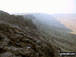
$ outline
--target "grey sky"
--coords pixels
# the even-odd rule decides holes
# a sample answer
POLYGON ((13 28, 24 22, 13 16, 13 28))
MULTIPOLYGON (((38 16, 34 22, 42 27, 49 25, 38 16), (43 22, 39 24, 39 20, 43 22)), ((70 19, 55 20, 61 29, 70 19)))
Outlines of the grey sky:
POLYGON ((76 0, 0 0, 0 10, 1 10, 11 13, 50 13, 54 14, 59 13, 76 13, 76 0))

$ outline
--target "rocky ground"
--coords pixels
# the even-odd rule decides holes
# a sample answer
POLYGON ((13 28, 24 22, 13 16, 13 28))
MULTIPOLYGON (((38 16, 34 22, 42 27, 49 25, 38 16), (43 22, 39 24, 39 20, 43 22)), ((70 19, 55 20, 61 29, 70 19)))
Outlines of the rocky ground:
MULTIPOLYGON (((43 36, 39 31, 38 32, 36 28, 32 23, 28 22, 25 20, 26 21, 25 24, 19 24, 20 21, 18 22, 17 18, 16 21, 17 22, 19 23, 12 23, 11 21, 13 21, 13 19, 6 18, 8 17, 7 15, 6 17, 2 14, 1 13, 0 15, 0 57, 58 57, 58 51, 57 47, 56 47, 52 45, 51 44, 47 39, 47 37, 43 36), (12 20, 9 22, 9 21, 6 20, 12 20), (2 18, 1 15, 2 15, 3 15, 2 18), (3 16, 5 17, 3 19, 3 16), (26 26, 23 26, 24 25, 26 26)), ((8 14, 6 14, 10 16, 9 17, 11 16, 8 14)), ((22 20, 21 22, 23 23, 22 20)))

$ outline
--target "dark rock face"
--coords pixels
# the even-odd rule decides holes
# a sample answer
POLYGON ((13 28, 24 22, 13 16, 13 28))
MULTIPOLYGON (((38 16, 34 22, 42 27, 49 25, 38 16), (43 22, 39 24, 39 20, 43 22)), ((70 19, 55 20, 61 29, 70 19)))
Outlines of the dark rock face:
POLYGON ((0 57, 58 57, 57 51, 56 47, 52 46, 51 43, 48 42, 46 37, 39 33, 39 31, 37 31, 35 26, 34 26, 32 22, 28 21, 28 22, 22 18, 22 20, 26 21, 25 22, 25 23, 24 25, 22 21, 22 24, 19 23, 20 22, 16 16, 13 18, 17 18, 16 21, 17 22, 18 22, 17 24, 16 22, 15 24, 11 18, 12 23, 11 21, 10 23, 8 18, 11 16, 9 14, 9 17, 7 18, 6 17, 2 18, 1 16, 0 19, 1 17, 0 24, 0 57), (7 19, 3 19, 5 18, 6 18, 7 19))

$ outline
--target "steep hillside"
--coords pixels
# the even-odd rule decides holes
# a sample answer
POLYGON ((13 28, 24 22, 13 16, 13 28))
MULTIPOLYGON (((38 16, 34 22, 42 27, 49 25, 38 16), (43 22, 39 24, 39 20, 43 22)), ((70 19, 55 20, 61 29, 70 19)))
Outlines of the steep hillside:
MULTIPOLYGON (((48 38, 49 42, 58 47, 61 49, 61 52, 75 52, 76 50, 76 35, 74 33, 70 33, 73 31, 67 27, 63 24, 55 17, 52 15, 45 14, 39 13, 41 14, 37 13, 39 14, 32 14, 35 18, 33 21, 35 25, 36 25, 38 30, 41 31, 42 34, 48 36, 48 38)), ((68 21, 69 23, 69 20, 68 21)))
POLYGON ((47 36, 45 36, 39 32, 36 28, 36 26, 31 22, 33 21, 27 18, 24 19, 22 16, 9 15, 8 13, 1 11, 0 12, 0 57, 60 57, 58 56, 59 48, 56 47, 51 44, 48 40, 47 36))

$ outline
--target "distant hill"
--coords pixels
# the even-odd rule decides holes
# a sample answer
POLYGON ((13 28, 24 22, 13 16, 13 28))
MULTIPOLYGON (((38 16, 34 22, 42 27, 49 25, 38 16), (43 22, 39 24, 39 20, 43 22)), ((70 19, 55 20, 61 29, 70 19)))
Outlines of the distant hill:
POLYGON ((58 15, 54 15, 55 18, 57 18, 57 20, 61 22, 63 24, 68 28, 74 32, 76 32, 76 14, 60 14, 58 15))

